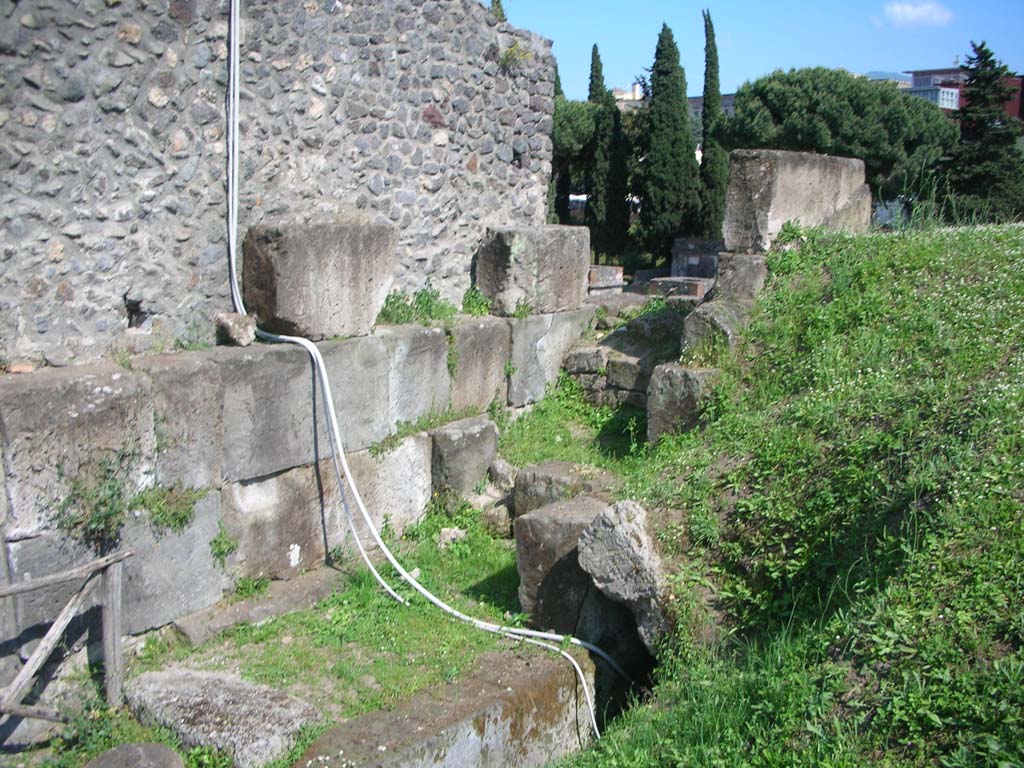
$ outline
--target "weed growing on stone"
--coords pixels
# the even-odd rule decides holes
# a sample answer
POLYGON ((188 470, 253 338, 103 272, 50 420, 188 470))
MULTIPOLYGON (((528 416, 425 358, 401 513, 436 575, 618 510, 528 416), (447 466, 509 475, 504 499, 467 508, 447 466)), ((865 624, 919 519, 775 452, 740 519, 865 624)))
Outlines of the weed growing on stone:
POLYGON ((396 325, 412 323, 419 323, 427 326, 438 323, 447 327, 453 322, 458 312, 457 308, 450 302, 440 297, 439 291, 428 287, 420 290, 411 295, 396 291, 388 295, 376 321, 378 325, 396 325))
POLYGON ((131 508, 140 508, 145 510, 152 524, 159 529, 165 529, 179 534, 193 521, 195 504, 207 495, 209 489, 193 490, 184 490, 176 488, 167 488, 157 486, 137 494, 130 503, 131 508))
MULTIPOLYGON (((93 471, 81 471, 68 480, 68 492, 58 509, 56 520, 57 527, 67 535, 81 540, 97 551, 117 544, 128 513, 126 497, 127 467, 132 454, 125 448, 113 455, 102 458, 93 471)), ((58 474, 63 474, 63 470, 59 468, 58 474)))
POLYGON ((234 591, 230 599, 231 602, 236 602, 261 596, 267 592, 270 584, 270 579, 265 577, 246 577, 244 576, 237 579, 234 591))
POLYGON ((210 542, 210 547, 211 553, 215 561, 223 570, 226 566, 226 561, 229 556, 237 550, 237 543, 230 535, 223 523, 219 521, 217 534, 210 542))
POLYGON ((491 303, 487 296, 482 293, 477 286, 471 286, 464 294, 462 302, 462 312, 469 315, 477 317, 489 315, 491 310, 491 303))
POLYGON ((524 64, 532 58, 531 52, 517 41, 514 41, 510 46, 501 53, 498 64, 500 71, 506 75, 514 75, 518 73, 524 64))
POLYGON ((532 306, 526 300, 520 299, 517 303, 512 315, 514 318, 523 319, 531 315, 533 311, 532 306))
POLYGON ((506 378, 513 376, 517 371, 517 367, 513 364, 511 360, 507 360, 504 365, 503 371, 506 378))
POLYGON ((432 411, 422 416, 414 422, 399 421, 394 432, 381 440, 369 446, 369 452, 374 458, 378 458, 397 448, 405 438, 418 433, 430 430, 456 420, 477 415, 477 411, 473 408, 455 410, 449 407, 443 411, 432 411))

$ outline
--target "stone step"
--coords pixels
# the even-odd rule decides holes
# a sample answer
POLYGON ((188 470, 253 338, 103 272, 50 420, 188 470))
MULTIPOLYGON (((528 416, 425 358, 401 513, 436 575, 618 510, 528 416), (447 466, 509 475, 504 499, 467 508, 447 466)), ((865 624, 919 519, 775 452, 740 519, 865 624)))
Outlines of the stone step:
MULTIPOLYGON (((546 765, 585 747, 591 737, 589 717, 576 674, 570 664, 559 656, 526 649, 489 654, 481 658, 476 674, 466 680, 421 693, 387 712, 368 713, 330 729, 314 742, 292 768, 359 768, 366 766, 385 768, 408 768, 426 766, 477 766, 481 768, 523 768, 546 765)), ((586 656, 578 653, 575 657, 592 687, 594 667, 586 656)))

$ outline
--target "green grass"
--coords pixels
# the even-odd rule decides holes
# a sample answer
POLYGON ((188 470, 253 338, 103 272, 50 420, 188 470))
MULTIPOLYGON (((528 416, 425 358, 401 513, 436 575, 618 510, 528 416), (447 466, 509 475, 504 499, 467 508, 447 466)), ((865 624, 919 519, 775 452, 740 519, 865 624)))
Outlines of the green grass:
POLYGON ((625 495, 642 500, 660 522, 659 541, 670 570, 678 630, 663 651, 654 701, 625 716, 596 748, 573 761, 578 765, 1012 766, 1024 764, 1024 342, 1024 228, 1009 226, 850 237, 805 231, 798 247, 769 254, 770 283, 736 353, 724 357, 703 430, 665 440, 639 461, 624 462, 625 495), (717 597, 710 607, 700 595, 709 591, 717 597))
POLYGON ((463 297, 462 304, 462 312, 471 316, 479 317, 489 315, 491 310, 491 304, 490 299, 486 296, 475 286, 471 286, 466 292, 463 297))
POLYGON ((452 303, 440 297, 439 291, 428 287, 415 292, 412 296, 396 291, 388 295, 376 321, 378 325, 395 325, 413 323, 428 325, 436 323, 447 326, 455 320, 458 310, 452 303))
POLYGON ((386 454, 397 448, 403 439, 420 432, 427 431, 459 419, 477 415, 477 411, 473 408, 454 410, 450 407, 442 411, 436 410, 423 415, 413 422, 401 421, 397 422, 395 431, 369 447, 369 454, 376 458, 386 454))
MULTIPOLYGON (((133 671, 160 667, 171 661, 201 668, 235 671, 251 681, 279 687, 314 704, 330 718, 347 718, 390 705, 416 692, 461 677, 472 669, 479 654, 500 648, 498 639, 444 616, 409 589, 398 590, 412 602, 406 607, 391 600, 362 568, 344 587, 309 610, 296 611, 254 625, 241 625, 196 649, 157 640, 147 649, 133 671)), ((408 569, 419 568, 423 584, 470 615, 501 622, 518 613, 517 580, 512 543, 490 537, 479 524, 479 513, 467 505, 437 496, 425 520, 407 531, 397 545, 406 553, 402 561, 408 569), (464 528, 468 536, 442 551, 436 546, 440 529, 453 526, 464 528)), ((400 583, 385 569, 393 584, 400 583)))

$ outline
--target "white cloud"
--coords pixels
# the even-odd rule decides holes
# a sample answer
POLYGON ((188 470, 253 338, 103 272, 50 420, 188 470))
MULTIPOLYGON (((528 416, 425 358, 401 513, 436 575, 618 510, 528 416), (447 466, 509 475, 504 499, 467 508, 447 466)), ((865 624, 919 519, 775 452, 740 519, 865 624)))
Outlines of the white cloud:
POLYGON ((921 0, 916 2, 891 2, 885 5, 884 10, 885 17, 893 24, 897 26, 945 26, 953 20, 953 12, 941 3, 930 0, 921 0))

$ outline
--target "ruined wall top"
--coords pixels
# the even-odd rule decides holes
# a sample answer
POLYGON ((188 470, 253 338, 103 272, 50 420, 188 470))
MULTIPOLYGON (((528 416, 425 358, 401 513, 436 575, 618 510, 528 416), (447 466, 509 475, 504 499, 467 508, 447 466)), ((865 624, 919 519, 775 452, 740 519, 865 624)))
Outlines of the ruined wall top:
MULTIPOLYGON (((226 267, 224 98, 227 80, 227 4, 215 0, 0 0, 0 316, 0 356, 10 361, 81 362, 121 345, 211 339, 213 313, 229 308, 226 267), (128 335, 127 299, 142 303, 135 318, 143 328, 128 335)), ((542 224, 550 166, 554 65, 549 41, 499 22, 476 0, 243 0, 241 46, 241 237, 250 224, 280 220, 304 221, 354 209, 399 228, 394 287, 414 289, 430 283, 454 299, 467 287, 470 262, 488 225, 542 224)))

